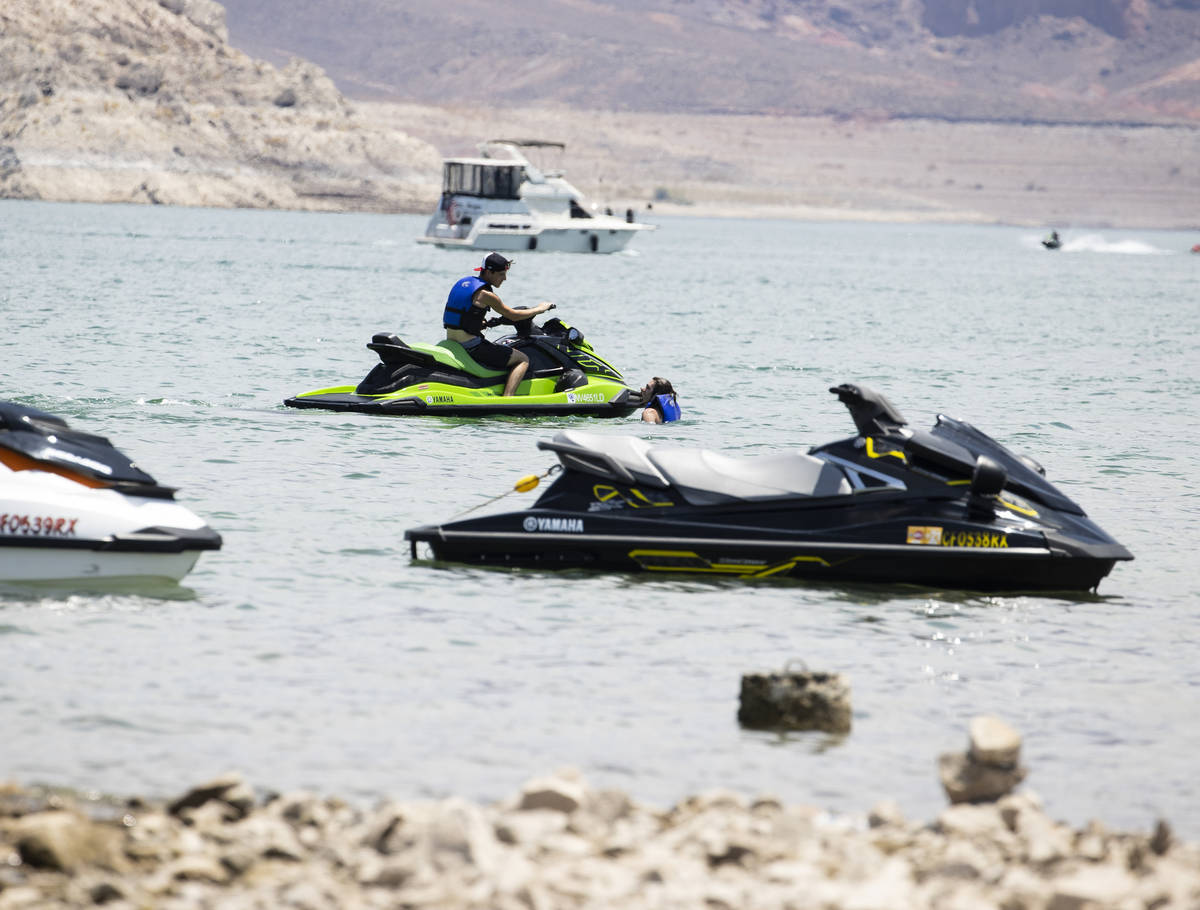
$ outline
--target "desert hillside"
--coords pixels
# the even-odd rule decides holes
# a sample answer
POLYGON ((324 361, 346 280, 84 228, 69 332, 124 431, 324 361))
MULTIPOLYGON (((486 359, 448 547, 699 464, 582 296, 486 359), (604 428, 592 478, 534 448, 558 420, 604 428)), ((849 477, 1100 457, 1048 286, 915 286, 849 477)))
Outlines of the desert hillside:
POLYGON ((298 54, 323 66, 347 93, 427 104, 465 104, 701 114, 761 114, 914 117, 977 121, 1107 123, 1182 121, 1200 124, 1200 4, 1195 0, 587 0, 507 0, 501 7, 486 0, 351 0, 226 0, 231 31, 236 44, 272 59, 298 54))
POLYGON ((203 205, 338 209, 408 210, 423 204, 438 168, 438 154, 429 145, 361 117, 317 66, 296 58, 281 68, 250 58, 229 44, 222 6, 208 0, 6 0, 0 10, 0 197, 82 201, 124 201, 203 205))
POLYGON ((472 153, 482 139, 516 135, 567 142, 567 176, 601 203, 671 213, 836 219, 927 220, 1057 226, 1200 228, 1199 0, 849 0, 837 6, 821 0, 588 0, 513 0, 497 18, 478 0, 464 0, 444 9, 424 0, 354 0, 348 4, 229 0, 231 39, 224 8, 211 0, 5 0, 0 9, 0 198, 286 208, 337 211, 429 212, 439 194, 441 156, 472 153))

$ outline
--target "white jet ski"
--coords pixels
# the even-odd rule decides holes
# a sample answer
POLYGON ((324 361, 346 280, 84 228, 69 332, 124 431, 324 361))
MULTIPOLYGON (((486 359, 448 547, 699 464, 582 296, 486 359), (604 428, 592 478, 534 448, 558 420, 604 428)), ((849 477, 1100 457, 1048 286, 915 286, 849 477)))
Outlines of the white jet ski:
POLYGON ((30 407, 0 400, 0 583, 106 580, 181 580, 194 566, 202 551, 220 549, 223 540, 202 519, 174 500, 175 489, 162 486, 103 437, 74 430, 61 418, 30 407))

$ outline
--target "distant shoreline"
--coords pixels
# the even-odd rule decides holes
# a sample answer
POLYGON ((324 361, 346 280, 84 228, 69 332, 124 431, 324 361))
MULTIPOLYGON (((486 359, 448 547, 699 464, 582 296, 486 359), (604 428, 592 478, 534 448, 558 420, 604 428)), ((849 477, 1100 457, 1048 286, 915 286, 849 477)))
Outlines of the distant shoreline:
POLYGON ((476 107, 352 102, 368 119, 402 131, 435 147, 444 156, 472 154, 479 141, 508 134, 566 142, 565 175, 598 203, 641 211, 649 201, 657 212, 705 217, 788 218, 798 220, 990 224, 1044 228, 1200 230, 1200 128, 1183 124, 1141 125, 1018 124, 986 120, 948 121, 913 117, 875 118, 662 114, 529 108, 494 112, 476 107))

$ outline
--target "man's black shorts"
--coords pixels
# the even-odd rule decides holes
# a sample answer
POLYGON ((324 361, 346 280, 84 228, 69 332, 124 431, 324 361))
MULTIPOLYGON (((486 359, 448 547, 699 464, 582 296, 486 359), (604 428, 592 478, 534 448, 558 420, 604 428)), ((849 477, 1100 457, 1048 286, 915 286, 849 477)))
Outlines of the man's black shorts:
POLYGON ((513 351, 510 347, 493 343, 481 337, 478 342, 472 345, 463 345, 467 352, 478 364, 492 370, 506 370, 513 351))

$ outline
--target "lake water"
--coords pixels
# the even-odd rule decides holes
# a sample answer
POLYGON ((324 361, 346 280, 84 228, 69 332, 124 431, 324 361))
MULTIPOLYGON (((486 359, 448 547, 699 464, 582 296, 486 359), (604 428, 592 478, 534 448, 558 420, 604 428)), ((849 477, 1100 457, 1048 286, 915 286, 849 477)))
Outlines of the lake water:
MULTIPOLYGON (((48 204, 0 201, 0 396, 61 414, 80 429, 107 435, 225 537, 180 587, 106 593, 13 589, 0 593, 0 777, 126 794, 169 795, 232 768, 263 789, 306 788, 368 802, 386 796, 504 798, 529 779, 567 764, 655 806, 716 786, 857 814, 892 796, 911 819, 931 820, 946 803, 935 773, 938 753, 964 749, 969 718, 996 712, 1023 733, 1027 781, 1057 818, 1147 830, 1160 815, 1187 837, 1200 839, 1200 658, 1200 455, 1200 260, 1185 233, 1065 230, 1063 251, 1045 252, 1034 229, 667 218, 629 252, 611 256, 519 255, 502 296, 514 306, 548 300, 636 382, 663 374, 679 388, 685 420, 665 427, 578 419, 393 419, 286 409, 281 400, 301 390, 359 380, 375 360, 364 344, 378 330, 433 342, 448 287, 480 257, 415 245, 425 218, 48 204), (931 590, 485 570, 411 563, 404 529, 449 518, 554 463, 534 443, 565 426, 621 432, 750 454, 809 446, 854 434, 848 414, 826 388, 849 380, 882 390, 914 425, 927 428, 939 411, 964 419, 1044 464, 1048 475, 1135 555, 1085 598, 989 597, 931 590), (855 713, 850 735, 747 733, 735 722, 740 675, 793 662, 849 676, 855 713)), ((518 507, 533 500, 515 493, 488 508, 518 507)))

